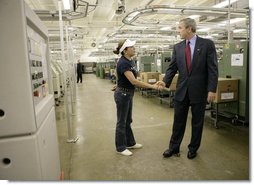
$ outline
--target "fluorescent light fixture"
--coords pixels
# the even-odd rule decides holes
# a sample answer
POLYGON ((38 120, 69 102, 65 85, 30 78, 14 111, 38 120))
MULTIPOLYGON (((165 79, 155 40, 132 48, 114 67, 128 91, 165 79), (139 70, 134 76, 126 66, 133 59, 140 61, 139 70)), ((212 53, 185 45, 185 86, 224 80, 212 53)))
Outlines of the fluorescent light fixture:
POLYGON ((220 23, 218 23, 218 26, 222 26, 220 27, 225 26, 226 26, 226 22, 224 21, 220 23))
POLYGON ((200 17, 200 15, 193 15, 189 16, 189 18, 195 19, 200 17))
POLYGON ((206 32, 211 29, 209 28, 200 28, 202 29, 198 29, 197 32, 206 32))
POLYGON ((214 33, 210 35, 214 37, 219 36, 219 34, 218 33, 214 33))
MULTIPOLYGON (((235 19, 230 19, 230 24, 233 24, 239 22, 246 21, 246 18, 233 18, 235 19)), ((228 21, 223 21, 221 22, 219 23, 221 24, 228 24, 228 21)))
POLYGON ((63 4, 65 10, 69 10, 70 8, 70 1, 68 0, 62 0, 63 4))
POLYGON ((165 31, 166 30, 170 30, 172 28, 169 26, 164 27, 160 28, 160 30, 165 31))
POLYGON ((140 47, 142 48, 148 48, 148 45, 144 45, 142 46, 140 47))
POLYGON ((237 30, 233 30, 233 34, 234 33, 246 32, 246 29, 235 29, 237 30))
POLYGON ((203 38, 206 38, 210 39, 214 38, 210 35, 206 35, 208 36, 203 36, 203 38))
POLYGON ((72 31, 76 28, 71 27, 68 27, 68 30, 72 31))
POLYGON ((233 18, 235 19, 231 19, 230 22, 231 24, 239 22, 244 21, 247 19, 245 18, 233 18))
MULTIPOLYGON (((229 0, 225 0, 227 1, 224 1, 220 3, 213 6, 215 8, 223 8, 229 5, 229 0)), ((230 5, 238 1, 239 0, 230 0, 230 5)))

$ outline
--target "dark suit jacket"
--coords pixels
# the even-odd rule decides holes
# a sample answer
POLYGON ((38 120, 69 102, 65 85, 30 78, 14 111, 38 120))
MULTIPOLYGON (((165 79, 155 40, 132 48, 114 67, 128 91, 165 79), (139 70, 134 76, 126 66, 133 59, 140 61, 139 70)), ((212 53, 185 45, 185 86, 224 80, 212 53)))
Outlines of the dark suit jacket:
POLYGON ((179 74, 176 89, 175 96, 175 100, 179 101, 183 101, 187 91, 188 92, 189 98, 191 103, 198 103, 206 101, 207 97, 208 91, 215 92, 217 87, 218 79, 218 72, 217 57, 215 48, 214 44, 211 40, 202 38, 197 36, 196 44, 194 49, 193 58, 191 65, 190 73, 189 75, 186 67, 185 50, 185 46, 186 42, 185 40, 175 45, 173 51, 172 57, 172 61, 169 66, 165 74, 164 81, 166 84, 166 86, 170 86, 173 78, 178 71, 179 74))
POLYGON ((77 63, 77 72, 78 74, 82 74, 83 73, 82 64, 81 63, 77 63))

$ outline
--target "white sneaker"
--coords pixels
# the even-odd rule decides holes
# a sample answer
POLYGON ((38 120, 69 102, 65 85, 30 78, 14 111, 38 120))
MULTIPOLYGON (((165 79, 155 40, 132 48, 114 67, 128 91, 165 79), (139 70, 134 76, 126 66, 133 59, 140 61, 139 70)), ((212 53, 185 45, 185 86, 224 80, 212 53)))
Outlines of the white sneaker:
POLYGON ((143 145, 138 143, 135 144, 135 145, 127 147, 125 148, 132 149, 138 149, 143 147, 143 145))
POLYGON ((118 153, 125 156, 131 156, 133 153, 127 149, 125 149, 125 150, 121 152, 116 152, 118 153))

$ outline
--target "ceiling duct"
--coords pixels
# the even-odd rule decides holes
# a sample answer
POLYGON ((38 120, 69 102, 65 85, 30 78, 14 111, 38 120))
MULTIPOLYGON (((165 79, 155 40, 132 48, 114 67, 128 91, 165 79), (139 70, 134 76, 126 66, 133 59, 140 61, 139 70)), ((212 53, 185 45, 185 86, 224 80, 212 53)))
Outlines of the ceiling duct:
MULTIPOLYGON (((79 19, 87 16, 89 12, 94 11, 98 4, 98 0, 97 0, 95 5, 92 5, 88 2, 84 0, 73 0, 73 8, 74 9, 65 11, 67 10, 62 11, 62 17, 63 21, 67 21, 77 19, 79 19)), ((40 10, 35 10, 35 12, 39 17, 42 21, 58 21, 59 19, 59 11, 40 10)))
MULTIPOLYGON (((127 14, 122 21, 124 24, 136 26, 143 26, 156 27, 158 23, 156 22, 150 22, 150 24, 147 22, 142 21, 144 20, 138 21, 138 20, 145 16, 150 15, 162 14, 181 15, 187 15, 187 16, 199 14, 205 20, 207 16, 215 16, 213 17, 227 16, 228 14, 229 9, 227 8, 211 8, 207 9, 207 7, 192 7, 190 8, 182 6, 173 6, 173 7, 165 5, 157 5, 155 6, 148 6, 144 8, 138 9, 127 14)), ((249 10, 245 9, 237 9, 239 10, 234 9, 230 10, 230 14, 231 18, 238 17, 245 17, 249 14, 249 10)))

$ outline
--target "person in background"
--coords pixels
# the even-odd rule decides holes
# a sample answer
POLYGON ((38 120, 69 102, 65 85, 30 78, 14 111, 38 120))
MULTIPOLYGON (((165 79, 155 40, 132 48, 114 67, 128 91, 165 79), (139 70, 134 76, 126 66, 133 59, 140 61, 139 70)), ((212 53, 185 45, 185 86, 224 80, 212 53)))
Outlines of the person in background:
POLYGON ((80 83, 78 82, 82 83, 82 71, 83 73, 82 67, 82 63, 81 65, 80 60, 78 60, 77 67, 77 83, 80 83))
POLYGON ((134 46, 136 42, 128 39, 127 40, 119 42, 118 47, 113 52, 118 55, 118 54, 122 54, 118 61, 116 66, 117 84, 114 93, 114 99, 116 104, 117 114, 117 119, 115 137, 115 141, 116 149, 117 153, 121 154, 125 156, 129 156, 133 153, 128 149, 135 149, 142 148, 142 144, 136 143, 133 132, 131 126, 132 121, 133 99, 135 88, 137 86, 142 88, 146 88, 157 89, 157 85, 154 85, 140 81, 136 79, 137 75, 137 70, 134 62, 132 58, 135 54, 135 50, 134 46))
POLYGON ((210 40, 199 37, 196 33, 196 21, 190 18, 186 18, 179 21, 178 32, 183 41, 175 45, 173 51, 172 60, 165 74, 163 81, 158 81, 157 84, 160 90, 170 85, 174 76, 178 71, 179 74, 176 88, 174 104, 174 118, 172 134, 169 143, 169 148, 162 154, 166 158, 170 157, 175 154, 179 155, 180 147, 185 131, 189 107, 191 107, 192 118, 191 121, 192 129, 190 142, 188 146, 188 150, 187 158, 192 159, 196 157, 197 151, 200 147, 203 128, 204 118, 206 103, 214 101, 218 80, 218 67, 215 47, 214 43, 210 40))

